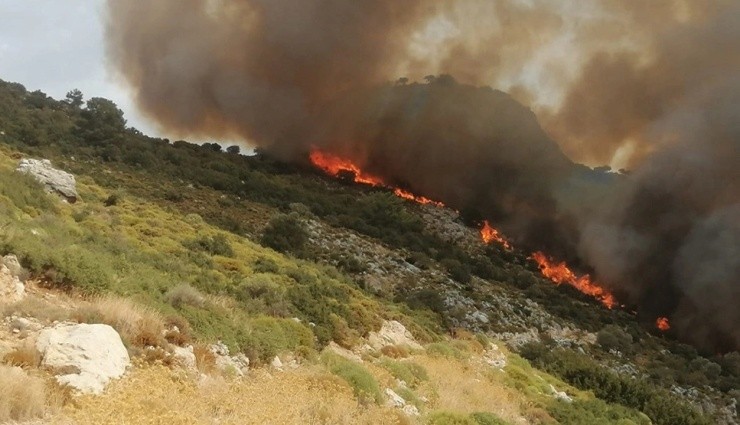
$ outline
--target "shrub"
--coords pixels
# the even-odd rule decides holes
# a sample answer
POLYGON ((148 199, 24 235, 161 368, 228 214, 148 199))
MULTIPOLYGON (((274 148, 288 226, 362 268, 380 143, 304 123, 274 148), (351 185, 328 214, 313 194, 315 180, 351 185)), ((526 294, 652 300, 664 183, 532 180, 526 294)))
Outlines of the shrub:
POLYGON ((463 414, 447 412, 433 412, 428 418, 427 423, 430 425, 478 425, 478 422, 473 418, 463 414))
POLYGON ((305 347, 310 349, 314 348, 314 336, 310 329, 300 323, 291 319, 280 319, 268 317, 249 320, 244 333, 239 340, 239 347, 250 359, 260 363, 267 363, 282 352, 293 351, 300 347, 305 347))
POLYGON ((466 284, 470 282, 471 278, 471 272, 470 268, 466 265, 457 260, 447 258, 441 261, 442 266, 446 269, 449 274, 451 278, 461 283, 466 284))
POLYGON ((414 388, 423 382, 429 379, 426 369, 422 366, 410 361, 400 361, 388 359, 383 359, 380 363, 380 365, 391 373, 395 378, 407 382, 405 383, 414 388))
POLYGON ((187 284, 181 284, 169 290, 165 295, 166 301, 177 309, 183 305, 188 305, 201 308, 205 305, 205 297, 198 290, 187 284))
POLYGON ((257 274, 247 277, 235 290, 234 297, 242 303, 247 311, 259 313, 264 313, 275 316, 285 316, 289 314, 290 310, 290 305, 286 299, 286 289, 273 281, 272 275, 264 274, 257 274))
POLYGON ((355 396, 362 402, 368 403, 369 402, 380 403, 383 399, 381 391, 378 383, 372 375, 361 365, 344 358, 336 354, 326 351, 321 356, 321 360, 323 364, 327 366, 332 373, 345 380, 353 389, 355 396))
POLYGON ((234 253, 233 249, 226 236, 222 234, 217 235, 208 237, 208 236, 199 238, 185 242, 184 246, 189 249, 195 251, 203 251, 213 255, 217 255, 225 257, 233 257, 234 253))
POLYGON ((625 353, 630 352, 633 340, 632 336, 616 325, 606 325, 597 335, 597 341, 600 346, 607 350, 616 350, 625 353))
POLYGON ((434 356, 435 355, 454 359, 463 360, 469 358, 469 348, 464 342, 456 341, 458 343, 452 342, 439 342, 428 344, 426 347, 427 353, 434 356))
POLYGON ((477 412, 470 415, 471 418, 479 425, 506 425, 506 422, 501 419, 495 415, 491 413, 487 412, 477 412))
POLYGON ((271 219, 264 231, 261 240, 261 244, 283 253, 290 253, 299 256, 303 255, 305 246, 308 241, 309 236, 298 215, 294 213, 289 215, 279 215, 271 219))

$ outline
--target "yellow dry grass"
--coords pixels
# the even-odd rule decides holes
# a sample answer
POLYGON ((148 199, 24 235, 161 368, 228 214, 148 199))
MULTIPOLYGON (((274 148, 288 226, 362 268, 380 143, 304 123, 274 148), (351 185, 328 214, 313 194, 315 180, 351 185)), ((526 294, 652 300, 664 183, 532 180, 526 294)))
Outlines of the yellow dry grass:
POLYGON ((23 421, 41 417, 61 404, 60 393, 42 378, 28 375, 25 371, 17 367, 0 365, 0 423, 11 421, 23 421))
MULTIPOLYGON (((521 407, 525 402, 523 395, 505 386, 503 382, 497 379, 497 373, 501 373, 503 379, 503 372, 496 372, 487 365, 477 362, 458 361, 440 357, 420 356, 413 356, 413 360, 424 367, 428 371, 432 393, 430 410, 437 410, 461 413, 490 412, 511 423, 519 423, 522 417, 521 407)), ((430 387, 421 388, 420 392, 430 387)))
POLYGON ((351 389, 341 380, 318 369, 306 368, 272 374, 265 371, 254 371, 248 379, 231 381, 215 378, 207 378, 199 383, 161 366, 152 366, 135 370, 131 375, 116 383, 102 396, 81 398, 52 421, 58 424, 222 424, 404 424, 409 422, 398 412, 381 406, 359 406, 351 389))

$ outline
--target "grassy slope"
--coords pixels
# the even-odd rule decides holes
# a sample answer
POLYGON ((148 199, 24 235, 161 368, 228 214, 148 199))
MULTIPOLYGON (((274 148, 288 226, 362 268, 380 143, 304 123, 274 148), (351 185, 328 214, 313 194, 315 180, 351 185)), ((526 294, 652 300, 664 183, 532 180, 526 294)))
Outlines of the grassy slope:
MULTIPOLYGON (((359 232, 392 248, 442 263, 452 261, 494 284, 490 287, 523 290, 555 314, 577 320, 587 329, 597 330, 605 323, 616 322, 628 327, 637 336, 641 331, 623 317, 587 304, 573 305, 569 294, 531 277, 532 266, 521 255, 492 250, 483 256, 473 255, 425 231, 413 208, 385 193, 332 184, 305 171, 261 158, 246 158, 179 143, 173 146, 128 130, 117 129, 110 140, 92 139, 80 112, 36 93, 20 93, 18 88, 3 86, 0 95, 0 167, 0 253, 16 252, 26 266, 50 286, 87 293, 112 293, 132 299, 176 321, 188 320, 198 341, 209 342, 220 338, 258 363, 284 351, 300 352, 308 358, 331 339, 349 347, 386 319, 400 319, 424 341, 443 339, 438 326, 431 325, 427 317, 439 317, 439 312, 409 307, 362 291, 353 276, 303 254, 304 260, 259 246, 259 234, 271 217, 302 202, 315 217, 337 227, 359 232), (19 158, 28 154, 45 157, 77 175, 82 201, 74 205, 63 204, 46 195, 33 182, 11 171, 19 158), (174 289, 186 283, 205 295, 205 302, 171 303, 174 289), (313 328, 293 321, 292 316, 317 325, 313 328)), ((543 392, 531 393, 533 371, 524 363, 508 385, 518 393, 514 405, 540 406, 542 417, 560 414, 563 423, 576 423, 552 403, 534 402, 543 392)), ((594 410, 596 417, 614 417, 616 409, 601 402, 577 408, 594 410)), ((455 410, 454 403, 438 407, 455 410)))

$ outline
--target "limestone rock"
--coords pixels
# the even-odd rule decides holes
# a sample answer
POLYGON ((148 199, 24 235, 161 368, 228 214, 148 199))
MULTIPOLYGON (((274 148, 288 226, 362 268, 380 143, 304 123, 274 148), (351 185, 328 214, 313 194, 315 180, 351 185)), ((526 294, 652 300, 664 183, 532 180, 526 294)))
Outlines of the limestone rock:
POLYGON ((368 344, 375 349, 378 350, 384 347, 393 345, 406 346, 413 350, 420 350, 424 348, 416 341, 411 333, 398 321, 385 321, 380 331, 376 332, 371 332, 368 337, 368 344))
POLYGON ((41 365, 55 374, 58 382, 71 387, 81 393, 94 394, 100 394, 111 379, 121 378, 130 364, 130 359, 118 333, 111 326, 100 324, 61 324, 52 328, 46 329, 41 332, 36 343, 36 347, 42 357, 41 365))
POLYGON ((574 401, 573 400, 567 393, 563 391, 559 391, 552 385, 550 385, 550 390, 552 391, 553 397, 557 400, 562 401, 567 403, 571 403, 574 401))
POLYGON ((250 361, 242 352, 231 357, 229 349, 224 343, 219 341, 218 343, 210 345, 209 350, 215 355, 215 362, 217 369, 223 373, 232 374, 238 377, 243 377, 248 372, 250 361))
POLYGON ((364 363, 361 357, 355 353, 351 351, 340 346, 333 341, 332 340, 326 348, 328 350, 348 360, 353 361, 359 363, 364 363))
POLYGON ((272 368, 281 369, 283 368, 283 364, 281 360, 278 356, 275 356, 271 363, 272 368))
POLYGON ((12 255, 7 255, 3 257, 0 263, 6 267, 13 276, 20 279, 23 271, 23 269, 19 261, 16 256, 11 254, 12 255))
POLYGON ((190 345, 186 347, 172 346, 172 354, 176 362, 182 367, 188 370, 194 370, 197 368, 196 357, 194 351, 193 346, 190 345))
POLYGON ((387 404, 388 402, 389 407, 402 408, 406 406, 406 401, 394 391, 392 389, 386 388, 385 393, 388 398, 387 404))
POLYGON ((49 160, 24 159, 20 161, 17 171, 31 175, 45 187, 48 192, 58 194, 71 203, 75 203, 78 197, 75 178, 72 174, 54 168, 49 160))
POLYGON ((13 303, 22 300, 26 294, 24 284, 12 273, 10 269, 3 264, 0 264, 0 303, 13 303))

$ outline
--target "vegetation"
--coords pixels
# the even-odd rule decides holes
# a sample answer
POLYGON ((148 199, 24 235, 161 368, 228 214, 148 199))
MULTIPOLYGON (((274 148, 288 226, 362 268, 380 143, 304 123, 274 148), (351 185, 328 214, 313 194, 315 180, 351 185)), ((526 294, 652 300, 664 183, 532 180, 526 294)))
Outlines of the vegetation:
MULTIPOLYGON (((31 300, 2 308, 2 315, 21 314, 47 319, 105 322, 117 329, 134 355, 149 347, 193 343, 201 371, 212 367, 206 345, 220 340, 259 366, 286 352, 310 359, 331 340, 345 347, 355 346, 386 319, 401 320, 426 346, 428 357, 422 363, 403 347, 385 347, 377 365, 412 387, 398 392, 417 406, 427 408, 415 394, 438 379, 434 367, 469 362, 488 342, 447 341, 445 335, 454 333, 467 312, 446 302, 449 277, 465 296, 482 306, 503 291, 535 302, 556 320, 597 334, 597 342, 581 354, 559 347, 543 332, 543 344, 526 345, 521 352, 539 371, 514 356, 504 378, 487 376, 487 380, 505 380, 508 387, 524 394, 531 409, 521 413, 532 422, 591 423, 646 423, 639 409, 657 424, 698 424, 710 422, 685 399, 669 392, 667 388, 716 388, 724 398, 740 398, 740 354, 705 357, 683 344, 646 333, 628 313, 603 309, 595 301, 565 286, 558 287, 543 280, 526 254, 492 245, 472 248, 445 239, 427 227, 417 207, 380 188, 365 187, 329 180, 305 165, 280 163, 264 153, 245 157, 236 146, 224 150, 216 142, 199 145, 148 137, 127 126, 122 113, 112 102, 73 91, 61 102, 13 83, 0 82, 0 254, 15 253, 33 278, 46 287, 65 291, 85 301, 70 311, 31 300), (411 279, 388 282, 389 290, 374 291, 367 276, 372 269, 363 257, 343 252, 321 252, 309 235, 316 220, 337 232, 361 236, 399 254, 418 269, 439 272, 440 281, 419 285, 411 279), (31 178, 13 171, 19 158, 29 156, 46 158, 77 176, 81 202, 71 205, 59 201, 31 178), (549 384, 565 385, 586 391, 570 404, 555 402, 550 395, 549 384), (620 362, 637 365, 641 380, 619 375, 604 366, 620 362), (543 381, 542 369, 557 377, 543 381)), ((326 353, 320 363, 350 385, 358 397, 376 404, 382 399, 381 385, 370 369, 326 353)), ((499 423, 484 405, 460 409, 451 401, 428 417, 440 423, 499 423)), ((487 311, 491 320, 478 330, 489 332, 523 332, 529 330, 505 320, 506 311, 487 311)), ((6 361, 26 367, 36 361, 29 350, 14 351, 6 361)), ((460 391, 471 390, 461 382, 452 387, 460 391)))

